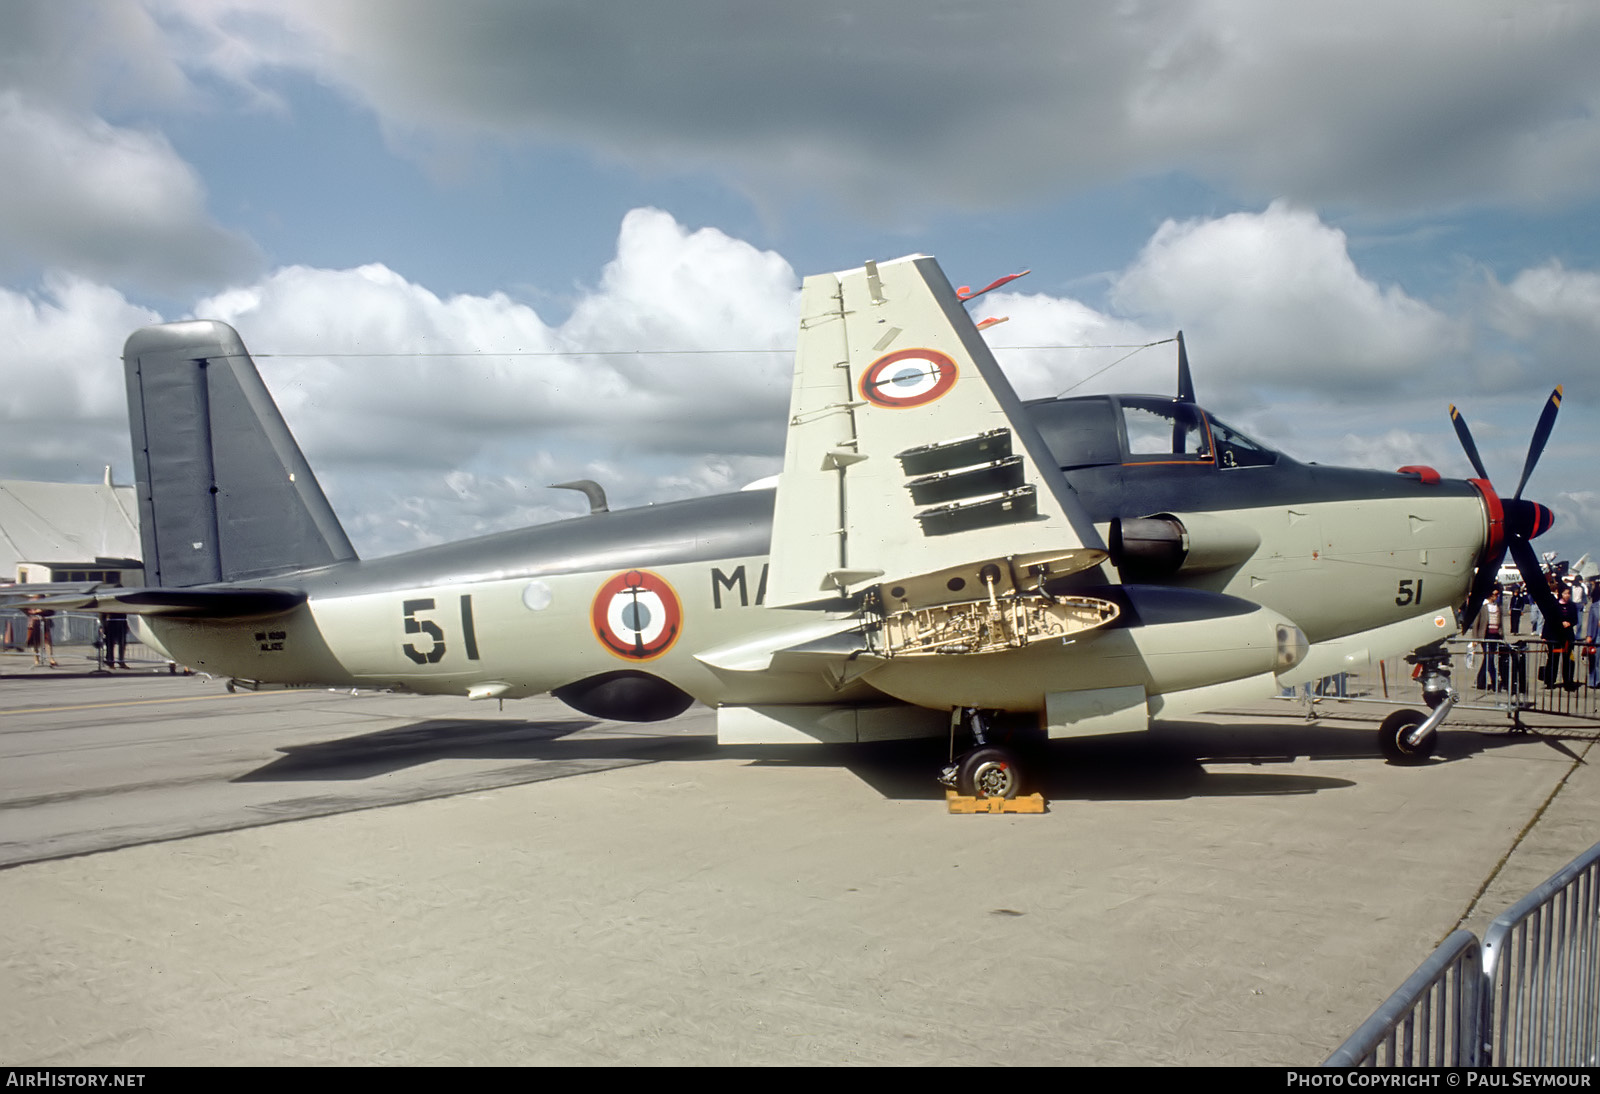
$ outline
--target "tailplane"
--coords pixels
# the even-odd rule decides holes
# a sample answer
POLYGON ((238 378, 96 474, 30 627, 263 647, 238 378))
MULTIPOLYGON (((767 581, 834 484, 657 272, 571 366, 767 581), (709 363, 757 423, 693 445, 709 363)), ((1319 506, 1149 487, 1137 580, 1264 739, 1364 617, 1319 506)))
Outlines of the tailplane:
POLYGON ((235 330, 220 321, 189 321, 136 330, 125 345, 124 359, 146 585, 176 587, 277 575, 353 559, 357 556, 235 330))

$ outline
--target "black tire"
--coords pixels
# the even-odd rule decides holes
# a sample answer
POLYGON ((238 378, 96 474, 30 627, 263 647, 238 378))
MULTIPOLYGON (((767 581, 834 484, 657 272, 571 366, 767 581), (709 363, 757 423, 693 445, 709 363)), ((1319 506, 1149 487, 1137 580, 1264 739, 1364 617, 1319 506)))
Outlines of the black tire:
POLYGON ((1013 799, 1021 792, 1022 774, 1013 753, 1007 750, 991 746, 984 746, 972 750, 960 758, 957 775, 957 789, 960 794, 971 797, 1013 799))
POLYGON ((1411 745, 1406 739, 1411 732, 1426 720, 1426 715, 1414 710, 1401 710, 1393 713, 1384 720, 1378 732, 1380 749, 1390 763, 1400 765, 1413 765, 1423 763, 1432 755, 1438 734, 1432 733, 1421 744, 1411 745))

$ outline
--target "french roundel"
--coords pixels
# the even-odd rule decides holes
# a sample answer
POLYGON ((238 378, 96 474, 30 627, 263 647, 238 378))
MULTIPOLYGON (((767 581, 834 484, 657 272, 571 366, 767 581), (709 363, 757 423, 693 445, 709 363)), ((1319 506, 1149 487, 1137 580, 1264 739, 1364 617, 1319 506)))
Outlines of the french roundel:
POLYGON ((663 654, 673 645, 681 632, 682 618, 681 602, 672 587, 661 577, 649 571, 631 570, 611 577, 599 588, 592 606, 591 621, 596 636, 605 647, 617 656, 636 661, 650 660, 663 654))
POLYGON ((958 371, 954 360, 941 352, 920 348, 897 351, 879 358, 863 374, 859 387, 862 397, 871 404, 886 408, 910 408, 930 403, 946 393, 956 382, 958 371))

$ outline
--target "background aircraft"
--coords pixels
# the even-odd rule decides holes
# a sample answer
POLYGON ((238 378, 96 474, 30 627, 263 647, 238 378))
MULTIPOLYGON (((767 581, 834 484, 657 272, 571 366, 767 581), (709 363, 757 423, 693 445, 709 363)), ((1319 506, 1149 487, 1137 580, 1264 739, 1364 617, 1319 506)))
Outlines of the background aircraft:
MULTIPOLYGON (((1520 563, 1551 514, 1519 496, 1555 416, 1553 396, 1515 496, 1502 503, 1486 479, 1464 423, 1455 421, 1480 479, 1453 482, 1422 466, 1384 473, 1300 464, 1199 408, 1180 340, 1178 397, 1106 396, 1019 402, 963 305, 931 257, 913 257, 805 279, 784 465, 777 487, 589 516, 376 559, 358 559, 234 330, 204 320, 142 329, 128 339, 125 361, 147 587, 51 599, 50 606, 138 612, 175 659, 207 672, 254 682, 342 685, 507 699, 549 692, 591 716, 641 720, 671 718, 697 699, 715 708, 719 740, 737 743, 851 742, 949 734, 965 747, 942 776, 970 794, 1015 795, 1025 745, 1051 738, 1134 731, 1432 643, 1456 632, 1456 606, 1470 618, 1506 550, 1520 563)), ((1392 755, 1424 753, 1432 744, 1413 721, 1386 728, 1392 755)))

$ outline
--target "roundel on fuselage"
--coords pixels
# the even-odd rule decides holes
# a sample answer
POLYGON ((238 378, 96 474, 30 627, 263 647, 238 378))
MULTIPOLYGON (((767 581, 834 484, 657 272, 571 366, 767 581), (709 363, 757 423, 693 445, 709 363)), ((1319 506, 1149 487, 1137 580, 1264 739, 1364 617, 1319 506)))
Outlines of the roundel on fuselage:
POLYGON ((938 399, 954 385, 959 375, 955 361, 939 351, 918 348, 897 351, 879 358, 863 373, 859 386, 860 396, 872 405, 893 409, 909 408, 924 405, 938 399))
POLYGON ((603 583, 596 594, 591 611, 591 623, 597 638, 613 654, 632 661, 646 661, 661 656, 675 643, 682 629, 682 603, 673 589, 661 576, 648 571, 630 570, 615 575, 603 583))

